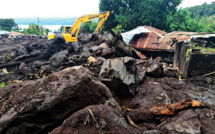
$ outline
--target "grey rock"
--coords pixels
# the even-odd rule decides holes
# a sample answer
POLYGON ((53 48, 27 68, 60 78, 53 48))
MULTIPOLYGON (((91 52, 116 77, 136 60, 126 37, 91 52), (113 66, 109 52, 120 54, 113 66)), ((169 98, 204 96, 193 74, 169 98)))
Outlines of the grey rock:
POLYGON ((69 61, 68 60, 67 55, 68 57, 69 51, 67 50, 63 50, 65 51, 61 51, 57 53, 56 53, 49 59, 50 63, 51 66, 54 67, 59 67, 61 63, 69 61))
POLYGON ((146 130, 148 131, 144 131, 143 134, 163 134, 162 131, 156 130, 146 130))
POLYGON ((27 59, 32 57, 32 56, 28 54, 24 54, 15 58, 15 61, 19 61, 27 59))
POLYGON ((103 49, 103 47, 99 46, 94 46, 92 47, 88 50, 92 53, 96 52, 103 49))
POLYGON ((193 110, 192 109, 190 110, 185 111, 178 113, 180 114, 176 116, 171 119, 171 122, 167 123, 162 126, 162 130, 166 131, 167 133, 182 134, 180 133, 187 134, 201 134, 201 125, 198 114, 193 110))
POLYGON ((19 69, 25 69, 26 65, 24 62, 22 62, 19 67, 19 69))
POLYGON ((33 56, 38 56, 42 54, 44 54, 41 50, 37 50, 32 52, 29 54, 33 56))
POLYGON ((138 75, 136 66, 136 62, 134 58, 128 57, 121 57, 123 58, 119 58, 109 59, 103 63, 102 67, 100 71, 99 77, 101 81, 107 85, 110 89, 116 92, 119 97, 127 97, 131 95, 135 95, 138 91, 137 85, 138 79, 138 75))
POLYGON ((81 47, 79 45, 77 42, 72 42, 71 45, 75 52, 79 52, 81 47))
POLYGON ((22 48, 21 46, 18 50, 18 55, 20 56, 25 54, 29 54, 29 53, 26 48, 22 46, 22 48))
POLYGON ((160 62, 149 61, 147 67, 147 75, 153 77, 158 78, 163 76, 163 69, 162 64, 158 63, 160 62))
POLYGON ((139 67, 137 67, 138 71, 138 84, 140 84, 144 81, 145 75, 146 77, 147 68, 143 66, 139 67))
POLYGON ((40 67, 42 70, 47 71, 51 71, 52 67, 49 65, 44 65, 40 67))

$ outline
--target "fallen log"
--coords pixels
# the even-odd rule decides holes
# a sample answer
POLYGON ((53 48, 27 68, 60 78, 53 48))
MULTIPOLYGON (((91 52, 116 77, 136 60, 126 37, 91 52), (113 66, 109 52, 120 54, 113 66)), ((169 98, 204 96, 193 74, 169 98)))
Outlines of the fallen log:
POLYGON ((209 108, 210 106, 209 104, 202 102, 200 102, 196 100, 187 99, 180 102, 172 104, 167 104, 160 107, 156 107, 146 110, 136 109, 134 110, 123 107, 128 111, 127 115, 133 122, 137 123, 147 121, 147 122, 152 120, 156 117, 161 116, 170 116, 174 115, 178 112, 182 110, 188 109, 191 108, 209 108))

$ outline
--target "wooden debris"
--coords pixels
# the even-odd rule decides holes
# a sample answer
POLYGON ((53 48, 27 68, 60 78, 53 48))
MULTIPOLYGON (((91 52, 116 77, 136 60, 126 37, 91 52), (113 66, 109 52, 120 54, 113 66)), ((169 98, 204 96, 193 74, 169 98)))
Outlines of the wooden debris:
POLYGON ((146 110, 137 109, 135 110, 130 110, 129 108, 129 112, 126 114, 135 122, 139 122, 150 121, 154 119, 154 117, 161 116, 168 116, 175 115, 177 111, 178 113, 179 111, 191 108, 206 108, 210 107, 210 105, 206 103, 197 101, 198 100, 196 100, 187 99, 180 102, 172 104, 167 104, 160 107, 154 107, 150 109, 146 110))

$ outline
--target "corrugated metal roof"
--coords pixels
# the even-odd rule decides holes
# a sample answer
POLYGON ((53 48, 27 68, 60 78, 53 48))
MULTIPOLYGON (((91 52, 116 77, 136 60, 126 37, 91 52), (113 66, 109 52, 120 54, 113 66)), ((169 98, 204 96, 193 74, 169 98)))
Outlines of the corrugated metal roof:
POLYGON ((197 38, 206 38, 215 37, 215 34, 197 34, 199 35, 194 35, 189 39, 184 41, 184 42, 188 42, 192 39, 197 38))
POLYGON ((158 43, 159 39, 163 37, 167 33, 163 31, 149 26, 146 26, 144 27, 148 29, 152 32, 146 33, 144 33, 142 37, 141 37, 136 40, 132 40, 130 43, 131 46, 140 50, 144 50, 157 51, 173 51, 174 49, 174 47, 169 47, 171 46, 167 44, 159 45, 158 43))
POLYGON ((215 34, 200 33, 194 32, 175 31, 167 34, 167 33, 161 30, 148 26, 143 26, 146 28, 150 30, 152 32, 145 32, 142 36, 137 39, 132 39, 132 41, 130 41, 130 45, 135 48, 141 50, 160 51, 174 51, 176 42, 189 42, 191 39, 196 38, 204 38, 215 37, 215 34))
POLYGON ((173 42, 177 40, 177 42, 188 42, 193 38, 204 38, 215 37, 215 34, 208 34, 204 33, 192 32, 176 31, 175 31, 173 32, 172 32, 168 34, 167 34, 159 40, 159 45, 163 45, 167 44, 170 45, 174 45, 172 44, 176 42, 173 42))
POLYGON ((133 49, 134 51, 137 55, 137 57, 138 55, 140 59, 147 59, 147 57, 143 54, 135 49, 133 49))
POLYGON ((168 49, 168 46, 162 46, 158 45, 158 41, 159 39, 155 33, 151 32, 149 33, 145 33, 144 36, 143 36, 140 38, 136 40, 132 40, 130 43, 131 46, 141 50, 150 50, 165 49, 163 50, 168 49))
POLYGON ((167 33, 163 31, 153 27, 147 26, 145 26, 145 27, 154 33, 158 36, 161 37, 167 34, 167 33))
POLYGON ((123 38, 123 40, 125 40, 124 38, 128 36, 130 37, 132 34, 132 38, 130 38, 130 40, 126 41, 131 43, 129 44, 133 47, 142 50, 140 49, 149 50, 156 50, 154 51, 159 50, 174 50, 174 48, 172 48, 168 45, 165 45, 167 44, 160 46, 162 45, 158 45, 159 38, 160 38, 166 34, 167 34, 167 33, 161 30, 157 29, 153 27, 147 26, 142 27, 146 30, 144 30, 141 31, 143 32, 137 31, 137 33, 134 32, 136 31, 135 29, 122 34, 123 38), (137 39, 133 39, 134 35, 137 34, 141 34, 139 33, 143 33, 142 37, 141 37, 137 39), (147 30, 145 29, 149 29, 147 30))
POLYGON ((181 42, 189 39, 194 35, 198 33, 194 32, 187 32, 179 31, 176 31, 172 32, 168 34, 167 34, 159 40, 159 45, 164 45, 166 44, 170 45, 175 42, 173 42, 174 39, 178 41, 179 42, 181 42))
POLYGON ((132 40, 135 35, 142 33, 147 33, 152 32, 144 26, 139 26, 141 27, 138 27, 134 29, 127 32, 121 34, 123 38, 123 40, 128 46, 131 40, 132 40))

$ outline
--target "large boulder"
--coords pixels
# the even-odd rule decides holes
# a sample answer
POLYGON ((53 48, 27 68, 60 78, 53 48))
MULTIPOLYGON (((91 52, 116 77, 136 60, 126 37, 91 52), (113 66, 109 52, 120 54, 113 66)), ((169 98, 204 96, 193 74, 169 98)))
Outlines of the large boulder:
POLYGON ((77 42, 72 42, 71 45, 73 49, 75 52, 79 52, 81 47, 79 45, 77 42))
POLYGON ((98 46, 103 47, 103 49, 109 48, 108 44, 107 43, 103 43, 98 46))
POLYGON ((18 55, 20 56, 25 54, 29 54, 29 53, 26 48, 22 46, 22 48, 21 46, 18 50, 18 55))
POLYGON ((199 119, 199 115, 193 110, 188 110, 186 111, 180 112, 179 114, 171 119, 171 122, 164 124, 161 129, 166 133, 172 133, 177 134, 181 133, 186 134, 201 134, 201 124, 199 119))
POLYGON ((8 134, 29 133, 39 134, 40 133, 47 133, 49 132, 61 124, 64 120, 77 111, 89 105, 100 104, 110 105, 119 109, 118 105, 112 96, 108 88, 94 77, 89 70, 83 67, 79 66, 68 68, 58 72, 50 75, 45 78, 24 85, 20 88, 4 94, 4 92, 0 92, 0 96, 2 96, 0 104, 0 133, 8 134))
POLYGON ((109 57, 112 55, 113 55, 114 50, 110 48, 106 48, 102 49, 102 51, 101 56, 106 58, 106 57, 110 56, 109 57))
POLYGON ((49 59, 50 63, 51 66, 54 67, 58 67, 62 64, 61 63, 69 61, 68 60, 67 55, 68 57, 69 51, 67 50, 63 50, 65 51, 61 51, 57 53, 56 53, 49 59))
POLYGON ((65 120, 61 126, 53 130, 50 134, 60 134, 79 133, 97 134, 106 133, 134 133, 136 129, 131 129, 125 120, 120 113, 116 110, 109 106, 101 105, 93 105, 95 106, 90 106, 78 111, 71 116, 69 118, 65 120))
POLYGON ((115 91, 119 97, 127 97, 136 94, 138 90, 137 88, 138 76, 135 59, 130 57, 123 57, 119 58, 109 59, 103 63, 99 76, 101 81, 106 84, 109 88, 115 91))
POLYGON ((65 39, 63 35, 61 34, 55 34, 54 43, 57 43, 55 44, 59 43, 63 43, 64 44, 65 43, 65 39))
POLYGON ((92 47, 88 50, 92 53, 96 52, 103 49, 103 47, 99 46, 94 46, 92 47))
POLYGON ((147 74, 146 72, 147 75, 152 77, 159 78, 163 76, 163 68, 161 63, 152 61, 149 61, 147 65, 147 74))

